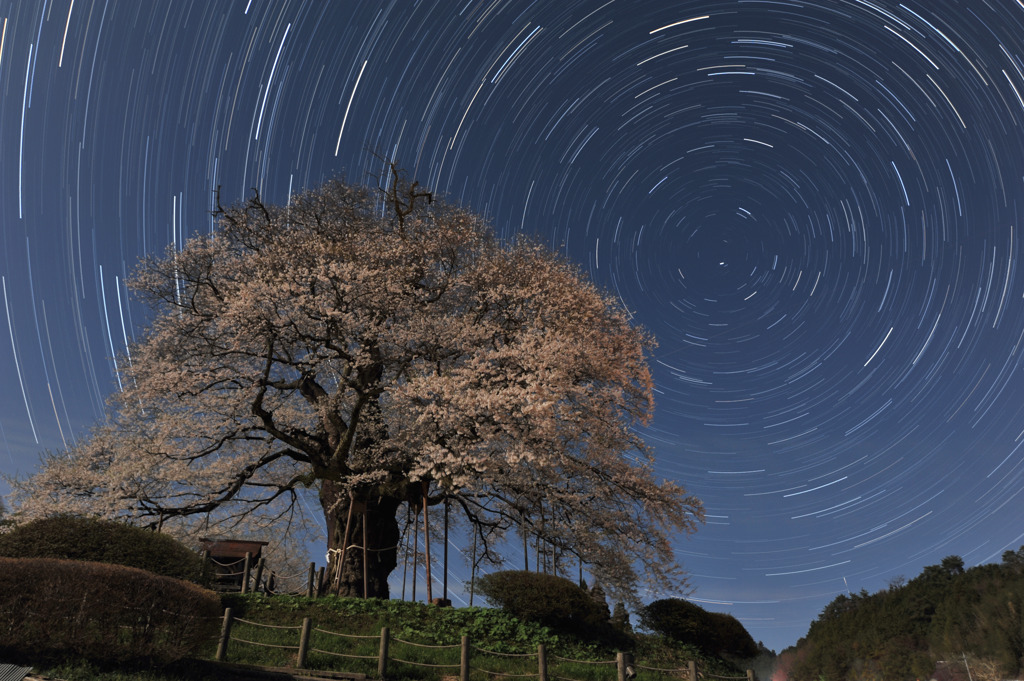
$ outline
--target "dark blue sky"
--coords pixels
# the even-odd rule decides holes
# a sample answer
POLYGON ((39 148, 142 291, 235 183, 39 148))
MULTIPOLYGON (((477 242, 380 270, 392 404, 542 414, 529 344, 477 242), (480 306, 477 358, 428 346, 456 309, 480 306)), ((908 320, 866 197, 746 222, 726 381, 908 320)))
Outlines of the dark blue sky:
POLYGON ((974 566, 1024 543, 1024 274, 1019 270, 1024 212, 1024 6, 1021 0, 606 1, 459 0, 428 2, 41 0, 0 0, 0 327, 0 471, 27 474, 43 448, 60 449, 101 416, 104 397, 117 387, 112 359, 147 319, 122 285, 138 258, 213 227, 209 213, 217 185, 228 203, 256 188, 272 202, 338 174, 362 183, 382 169, 374 154, 396 158, 421 182, 488 215, 500 233, 533 232, 575 261, 625 304, 660 341, 653 360, 658 386, 656 419, 646 433, 662 472, 705 500, 709 523, 679 548, 701 604, 738 615, 755 637, 777 650, 795 641, 825 604, 839 592, 882 589, 888 579, 957 553, 974 566))

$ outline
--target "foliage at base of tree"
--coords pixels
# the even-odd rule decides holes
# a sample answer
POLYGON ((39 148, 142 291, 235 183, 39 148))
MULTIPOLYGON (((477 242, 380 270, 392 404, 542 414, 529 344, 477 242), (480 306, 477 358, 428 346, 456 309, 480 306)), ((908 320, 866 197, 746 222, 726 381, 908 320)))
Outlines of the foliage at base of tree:
POLYGON ((224 605, 231 608, 235 616, 275 625, 297 625, 307 616, 321 629, 360 635, 376 635, 382 626, 388 626, 393 637, 423 645, 459 645, 462 635, 468 635, 475 646, 502 653, 534 653, 538 644, 543 644, 550 649, 569 648, 575 655, 593 651, 585 642, 582 648, 539 623, 518 619, 501 610, 479 607, 464 608, 440 607, 423 603, 397 600, 351 598, 330 595, 313 599, 304 597, 255 594, 226 594, 221 598, 224 605))
POLYGON ((787 658, 793 662, 789 678, 795 681, 840 681, 872 678, 894 681, 939 677, 968 679, 967 665, 974 681, 1017 678, 1024 669, 1024 545, 1017 551, 1006 551, 1001 564, 982 565, 966 570, 959 556, 949 556, 938 565, 927 566, 920 575, 909 582, 894 578, 888 589, 876 593, 842 594, 828 604, 787 658))
POLYGON ((64 515, 58 515, 23 524, 0 536, 0 557, 17 558, 50 558, 99 562, 138 568, 164 576, 209 586, 211 575, 201 556, 170 536, 117 522, 93 518, 64 515))
POLYGON ((0 572, 3 576, 3 587, 0 591, 0 654, 13 656, 72 655, 82 659, 116 661, 143 660, 166 663, 194 654, 217 633, 220 600, 214 593, 187 582, 157 575, 140 569, 92 562, 36 558, 0 558, 0 572))

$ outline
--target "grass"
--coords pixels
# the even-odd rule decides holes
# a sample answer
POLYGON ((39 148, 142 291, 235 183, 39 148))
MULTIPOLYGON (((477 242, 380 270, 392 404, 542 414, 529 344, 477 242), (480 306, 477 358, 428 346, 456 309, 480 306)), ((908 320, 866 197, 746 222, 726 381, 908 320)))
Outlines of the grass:
MULTIPOLYGON (((471 681, 494 681, 500 674, 512 680, 536 676, 538 671, 538 644, 546 647, 549 678, 579 681, 616 681, 615 647, 570 632, 554 632, 531 622, 523 622, 499 610, 484 608, 440 608, 420 603, 328 597, 309 599, 301 596, 225 595, 224 605, 232 608, 234 620, 226 661, 231 663, 277 667, 295 666, 302 619, 309 617, 313 626, 305 668, 363 673, 376 679, 381 628, 389 627, 388 681, 442 681, 442 677, 459 677, 460 637, 469 636, 471 681)), ((34 666, 45 675, 68 681, 91 679, 104 681, 224 681, 233 677, 214 662, 217 641, 211 641, 198 657, 158 669, 143 663, 116 668, 94 662, 33 661, 34 666)), ((672 681, 680 675, 647 670, 642 667, 685 669, 689 661, 695 659, 703 675, 742 677, 743 671, 719 659, 708 657, 691 647, 669 642, 654 636, 638 635, 627 638, 639 669, 636 681, 672 681)))

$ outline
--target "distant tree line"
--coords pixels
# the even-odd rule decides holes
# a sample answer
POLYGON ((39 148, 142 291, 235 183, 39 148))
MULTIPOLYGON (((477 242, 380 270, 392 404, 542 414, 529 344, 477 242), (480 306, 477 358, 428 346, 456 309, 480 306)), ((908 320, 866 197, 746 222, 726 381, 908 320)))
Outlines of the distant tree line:
POLYGON ((967 570, 960 556, 947 556, 939 564, 925 567, 921 574, 908 582, 901 577, 894 578, 886 589, 870 595, 865 589, 859 593, 841 594, 826 606, 796 647, 783 652, 779 667, 793 681, 850 681, 870 678, 897 681, 932 678, 989 680, 1019 678, 1024 668, 1024 545, 1017 550, 1004 552, 1001 563, 981 565, 967 570))

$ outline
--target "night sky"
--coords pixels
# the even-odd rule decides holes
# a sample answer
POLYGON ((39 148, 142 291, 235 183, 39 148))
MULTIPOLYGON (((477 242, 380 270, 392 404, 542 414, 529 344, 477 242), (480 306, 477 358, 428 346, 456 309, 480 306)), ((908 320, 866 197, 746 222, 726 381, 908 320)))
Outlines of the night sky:
POLYGON ((705 501, 709 522, 679 549, 701 605, 738 616, 756 639, 777 650, 796 641, 826 603, 841 592, 879 589, 955 553, 973 567, 1024 543, 1024 125, 1024 0, 813 0, 809 1, 465 0, 359 2, 352 0, 0 0, 0 383, 0 471, 26 475, 43 449, 60 449, 101 417, 105 397, 117 387, 113 360, 148 319, 123 284, 139 258, 212 228, 213 189, 221 184, 225 204, 258 191, 273 203, 334 176, 366 184, 392 156, 418 181, 488 216, 501 236, 530 232, 575 261, 655 335, 656 417, 645 433, 663 476, 677 480, 705 501))

